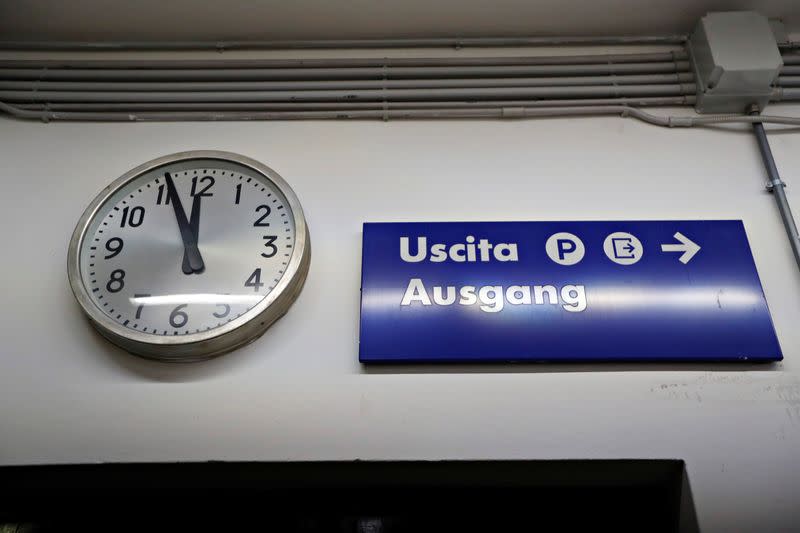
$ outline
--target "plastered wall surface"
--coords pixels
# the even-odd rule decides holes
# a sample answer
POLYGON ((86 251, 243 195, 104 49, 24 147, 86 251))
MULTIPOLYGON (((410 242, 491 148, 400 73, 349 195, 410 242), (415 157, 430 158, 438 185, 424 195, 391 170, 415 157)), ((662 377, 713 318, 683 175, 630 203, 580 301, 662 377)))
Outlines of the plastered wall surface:
POLYGON ((699 18, 709 11, 754 9, 767 16, 782 19, 791 29, 800 25, 800 9, 795 0, 671 0, 668 5, 658 0, 623 0, 586 2, 579 0, 541 0, 534 2, 515 0, 494 0, 491 10, 481 0, 442 1, 402 0, 330 2, 323 0, 297 0, 290 2, 275 0, 248 1, 244 0, 209 1, 200 8, 190 0, 139 0, 136 4, 119 0, 86 0, 70 3, 55 3, 44 0, 0 2, 0 32, 6 40, 97 40, 195 40, 218 41, 265 39, 346 39, 359 38, 586 35, 633 35, 689 32, 699 18))
MULTIPOLYGON (((701 527, 707 530, 790 530, 800 521, 800 277, 772 198, 764 189, 765 176, 753 136, 734 127, 690 130, 660 129, 628 119, 606 118, 523 121, 315 122, 99 124, 23 122, 0 118, 0 225, 3 229, 0 304, 0 464, 124 461, 423 459, 676 458, 685 459, 701 527), (743 219, 786 360, 776 365, 515 365, 364 368, 357 362, 361 226, 364 221, 684 219, 743 219), (71 296, 66 274, 66 249, 76 221, 95 193, 126 171, 157 156, 190 149, 223 149, 252 157, 275 169, 293 186, 306 211, 314 249, 307 285, 292 310, 255 343, 211 362, 180 366, 145 361, 122 352, 94 333, 71 296)), ((774 133, 769 137, 791 201, 800 215, 800 134, 774 133)), ((781 106, 770 111, 800 116, 800 107, 781 106)))

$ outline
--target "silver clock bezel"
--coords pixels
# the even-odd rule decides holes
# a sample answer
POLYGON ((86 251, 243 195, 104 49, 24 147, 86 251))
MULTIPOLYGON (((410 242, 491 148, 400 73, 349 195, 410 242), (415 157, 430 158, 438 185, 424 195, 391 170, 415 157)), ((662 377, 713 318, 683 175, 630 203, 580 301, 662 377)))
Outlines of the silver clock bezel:
POLYGON ((299 294, 306 279, 310 263, 310 243, 308 229, 300 202, 291 187, 278 173, 260 162, 235 153, 212 150, 198 150, 171 154, 151 160, 128 171, 102 190, 83 212, 71 237, 68 252, 68 278, 73 294, 94 327, 111 342, 134 354, 152 359, 179 362, 188 362, 208 359, 225 353, 256 339, 287 311, 299 294), (246 167, 270 180, 286 199, 293 214, 296 235, 292 254, 282 277, 272 291, 250 310, 228 323, 209 331, 178 336, 159 336, 132 330, 112 320, 92 300, 80 274, 80 251, 90 225, 102 206, 120 189, 141 175, 164 165, 194 159, 213 159, 235 163, 246 167))

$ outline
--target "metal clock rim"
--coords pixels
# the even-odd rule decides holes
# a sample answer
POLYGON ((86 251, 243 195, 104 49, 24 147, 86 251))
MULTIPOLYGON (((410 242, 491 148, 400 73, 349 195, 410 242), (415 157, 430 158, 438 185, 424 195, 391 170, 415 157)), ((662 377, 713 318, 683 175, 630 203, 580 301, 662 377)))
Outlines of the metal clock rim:
POLYGON ((291 186, 273 169, 251 158, 231 152, 215 150, 192 150, 166 155, 146 162, 125 173, 99 192, 84 211, 73 232, 68 249, 68 277, 73 294, 94 327, 114 343, 131 352, 148 358, 173 361, 195 361, 215 357, 256 339, 275 321, 285 313, 299 294, 306 278, 310 261, 310 243, 307 226, 301 205, 291 186), (120 189, 144 173, 168 164, 193 159, 213 159, 236 163, 257 172, 272 182, 286 199, 292 211, 295 227, 295 239, 292 255, 282 277, 272 291, 250 310, 226 324, 209 331, 178 336, 159 336, 133 330, 115 322, 101 311, 92 300, 80 274, 80 255, 82 244, 91 223, 103 205, 120 189))

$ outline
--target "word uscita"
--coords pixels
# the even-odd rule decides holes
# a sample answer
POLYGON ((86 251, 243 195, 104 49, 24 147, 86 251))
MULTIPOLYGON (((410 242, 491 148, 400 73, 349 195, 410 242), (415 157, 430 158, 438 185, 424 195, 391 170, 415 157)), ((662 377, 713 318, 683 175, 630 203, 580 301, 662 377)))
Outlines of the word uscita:
POLYGON ((480 310, 489 313, 497 313, 503 310, 507 303, 513 306, 530 305, 561 304, 564 310, 570 312, 583 312, 587 306, 585 285, 565 285, 558 289, 552 285, 513 285, 506 287, 498 285, 478 286, 467 285, 459 287, 453 286, 434 286, 428 289, 421 278, 411 278, 401 301, 401 306, 410 306, 415 303, 425 306, 437 305, 442 306, 458 305, 471 306, 480 303, 480 310))
POLYGON ((455 262, 488 262, 493 259, 501 262, 518 261, 517 243, 501 243, 493 244, 487 239, 480 239, 477 243, 474 236, 468 235, 463 243, 457 243, 449 245, 441 243, 432 244, 428 250, 427 236, 420 236, 416 238, 416 250, 412 254, 409 237, 400 237, 400 256, 403 261, 413 263, 425 261, 427 257, 432 262, 444 262, 449 259, 455 262))

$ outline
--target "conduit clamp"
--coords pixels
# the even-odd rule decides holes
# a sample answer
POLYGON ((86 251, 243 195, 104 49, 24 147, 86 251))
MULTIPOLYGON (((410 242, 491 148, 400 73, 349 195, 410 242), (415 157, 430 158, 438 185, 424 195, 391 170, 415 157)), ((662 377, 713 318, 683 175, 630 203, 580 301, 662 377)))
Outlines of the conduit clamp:
POLYGON ((774 192, 774 188, 777 187, 781 187, 786 188, 787 184, 782 180, 779 177, 778 179, 771 181, 766 184, 766 190, 771 193, 774 192))

